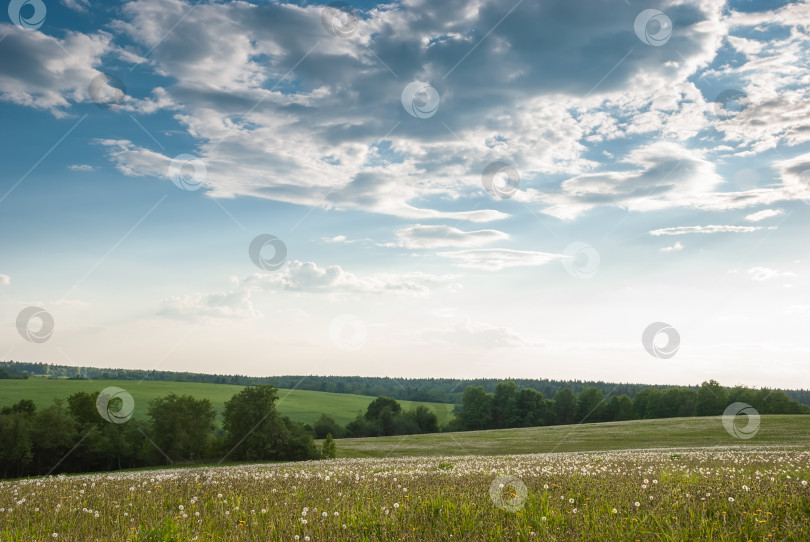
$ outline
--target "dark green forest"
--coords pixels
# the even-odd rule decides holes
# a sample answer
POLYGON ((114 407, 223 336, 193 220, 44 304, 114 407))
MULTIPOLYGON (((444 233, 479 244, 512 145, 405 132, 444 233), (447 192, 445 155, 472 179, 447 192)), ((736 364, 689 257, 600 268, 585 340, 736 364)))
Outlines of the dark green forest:
MULTIPOLYGON (((481 386, 487 393, 494 393, 498 383, 504 380, 513 380, 520 389, 530 388, 540 392, 547 398, 552 398, 565 387, 576 394, 586 388, 598 388, 605 396, 626 395, 632 398, 640 391, 651 388, 661 390, 682 387, 667 385, 656 385, 573 380, 569 381, 541 379, 450 379, 420 378, 414 379, 379 377, 341 376, 293 376, 254 377, 235 375, 216 375, 184 372, 76 367, 43 363, 0 362, 0 378, 9 378, 4 373, 22 378, 24 374, 47 376, 55 378, 75 378, 99 380, 113 379, 215 383, 245 385, 267 384, 282 389, 295 389, 364 395, 373 397, 384 396, 400 400, 460 404, 465 390, 468 386, 481 386)), ((810 405, 810 390, 782 390, 789 398, 806 405, 810 405)), ((698 385, 685 388, 698 392, 698 385)))
POLYGON ((533 388, 520 387, 516 381, 498 382, 491 394, 482 386, 466 386, 452 420, 440 428, 436 414, 424 405, 405 411, 395 398, 380 396, 370 402, 365 412, 342 428, 325 412, 312 426, 293 421, 277 412, 278 388, 264 384, 245 387, 226 402, 222 417, 222 429, 217 429, 215 412, 209 399, 173 394, 152 400, 148 405, 146 422, 130 419, 120 398, 100 397, 99 393, 75 392, 64 401, 57 398, 49 407, 39 408, 28 399, 0 410, 0 478, 68 472, 102 471, 180 463, 204 463, 228 461, 290 461, 335 457, 336 447, 332 437, 368 437, 616 421, 659 418, 720 415, 731 402, 751 404, 760 414, 808 414, 810 407, 798 403, 782 391, 741 387, 725 388, 714 380, 702 383, 697 390, 683 387, 649 388, 637 392, 633 398, 626 394, 606 393, 596 387, 583 387, 576 393, 566 386, 549 398, 533 388), (313 438, 326 439, 319 448, 313 438))
POLYGON ((318 448, 313 441, 312 429, 279 414, 276 409, 277 389, 266 385, 245 387, 225 404, 222 430, 215 430, 215 411, 208 399, 172 394, 151 401, 148 406, 148 421, 106 416, 102 412, 119 413, 125 408, 120 398, 100 398, 98 393, 76 392, 65 401, 57 399, 50 406, 38 409, 31 400, 22 400, 12 406, 0 409, 0 478, 73 472, 104 471, 161 465, 234 461, 290 461, 334 457, 334 445, 329 442, 318 448))

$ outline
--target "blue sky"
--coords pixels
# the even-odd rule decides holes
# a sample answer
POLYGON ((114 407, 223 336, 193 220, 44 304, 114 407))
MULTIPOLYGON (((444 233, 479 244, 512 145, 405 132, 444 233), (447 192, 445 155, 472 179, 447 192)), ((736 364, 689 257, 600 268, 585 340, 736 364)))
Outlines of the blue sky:
MULTIPOLYGON (((634 1, 408 2, 329 5, 268 2, 31 0, 10 2, 9 16, 0 25, 0 287, 0 359, 261 375, 300 373, 456 377, 536 377, 692 384, 714 377, 723 383, 808 388, 810 293, 807 235, 810 194, 809 6, 807 2, 634 1), (641 333, 658 321, 678 330, 677 354, 666 358, 647 353, 641 333), (273 235, 287 247, 283 265, 268 270, 248 248, 259 235, 273 235), (40 324, 37 318, 18 329, 18 314, 33 305, 53 316, 53 333, 44 341, 27 340, 40 324)), ((658 352, 674 347, 659 333, 658 352)), ((258 256, 273 261, 274 249, 267 245, 258 256)))

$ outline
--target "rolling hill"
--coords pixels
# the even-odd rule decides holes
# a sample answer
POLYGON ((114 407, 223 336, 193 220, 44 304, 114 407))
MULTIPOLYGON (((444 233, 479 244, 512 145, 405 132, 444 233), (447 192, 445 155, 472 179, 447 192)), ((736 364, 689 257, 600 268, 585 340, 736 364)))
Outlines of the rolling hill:
POLYGON ((761 415, 759 430, 754 437, 746 440, 735 438, 724 430, 721 416, 660 419, 542 427, 367 438, 343 439, 337 441, 337 457, 415 457, 460 455, 493 455, 638 449, 736 447, 753 447, 766 445, 793 446, 810 449, 810 415, 761 415))
MULTIPOLYGON (((218 413, 217 422, 221 421, 220 415, 225 402, 244 387, 236 385, 159 381, 107 380, 81 380, 31 378, 24 380, 0 380, 0 407, 11 405, 23 399, 31 399, 40 407, 47 406, 56 398, 66 398, 77 391, 96 392, 110 386, 116 386, 126 390, 133 396, 136 405, 134 415, 135 419, 145 419, 147 403, 153 399, 173 393, 209 399, 218 413)), ((290 390, 280 389, 277 406, 280 412, 294 420, 312 424, 322 413, 326 413, 342 425, 354 419, 359 412, 363 412, 374 398, 368 396, 301 390, 290 390)), ((453 405, 438 403, 419 403, 408 401, 399 401, 404 409, 410 409, 419 404, 424 404, 436 413, 440 424, 448 420, 452 413, 453 405)))

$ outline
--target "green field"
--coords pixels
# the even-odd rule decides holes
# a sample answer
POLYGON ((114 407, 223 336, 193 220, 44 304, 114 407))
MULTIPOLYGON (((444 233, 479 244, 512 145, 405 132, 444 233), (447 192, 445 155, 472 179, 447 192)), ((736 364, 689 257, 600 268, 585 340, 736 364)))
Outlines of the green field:
MULTIPOLYGON (((221 422, 220 414, 225 402, 242 389, 242 386, 219 384, 155 381, 115 380, 78 380, 30 378, 26 380, 0 380, 0 407, 11 405, 23 399, 31 399, 40 407, 47 406, 56 398, 65 398, 78 391, 92 392, 99 391, 109 386, 117 386, 129 392, 135 400, 134 419, 145 419, 148 401, 173 393, 180 395, 188 394, 198 398, 206 398, 210 400, 218 414, 217 423, 221 422)), ((312 424, 322 413, 326 413, 342 426, 354 419, 358 413, 365 412, 367 406, 375 398, 367 396, 300 390, 285 390, 281 389, 277 404, 279 411, 294 420, 312 424)), ((424 404, 436 412, 440 425, 451 417, 453 405, 440 403, 418 403, 407 401, 399 401, 404 409, 410 409, 419 404, 424 404)))
POLYGON ((696 447, 752 446, 771 445, 798 446, 810 450, 810 415, 762 415, 758 433, 747 441, 735 438, 725 431, 720 417, 681 418, 542 427, 373 438, 343 439, 337 441, 337 457, 387 457, 469 455, 491 455, 608 450, 696 447))
MULTIPOLYGON (((709 540, 725 542, 810 540, 810 453, 807 449, 749 446, 743 450, 705 448, 655 451, 621 451, 488 456, 343 459, 291 463, 167 469, 42 478, 0 483, 0 541, 9 542, 56 540, 90 540, 146 542, 277 540, 310 542, 329 540, 421 542, 439 540, 488 541, 660 541, 709 540)), ((612 442, 610 426, 594 426, 612 442)), ((658 423, 663 430, 670 424, 667 420, 658 423)))

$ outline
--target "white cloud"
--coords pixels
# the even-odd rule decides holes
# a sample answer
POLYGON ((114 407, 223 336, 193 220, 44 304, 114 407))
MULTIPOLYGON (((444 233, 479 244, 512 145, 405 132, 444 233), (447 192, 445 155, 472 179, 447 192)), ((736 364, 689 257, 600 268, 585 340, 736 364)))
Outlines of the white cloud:
POLYGON ((57 117, 65 117, 72 103, 89 102, 88 87, 92 79, 101 73, 95 68, 101 65, 102 57, 113 50, 111 34, 103 31, 88 35, 67 30, 61 40, 43 33, 24 30, 10 24, 0 24, 0 34, 5 35, 2 42, 3 55, 14 59, 0 64, 0 100, 38 109, 48 110, 57 117))
POLYGON ((426 249, 452 247, 476 247, 495 242, 509 239, 509 234, 496 230, 463 231, 454 227, 442 225, 422 225, 418 224, 401 229, 397 233, 400 246, 413 249, 426 249))
POLYGON ((81 12, 85 12, 90 6, 90 0, 60 0, 60 4, 61 3, 70 9, 81 12))
POLYGON ((9 285, 10 283, 10 278, 9 276, 4 274, 0 274, 0 285, 9 285))
POLYGON ((72 171, 83 172, 88 172, 95 171, 97 168, 93 166, 85 164, 75 164, 68 166, 68 169, 72 171))
POLYGON ((751 268, 747 271, 752 280, 757 281, 765 281, 781 277, 795 277, 796 275, 790 272, 783 272, 770 268, 759 266, 751 268))
POLYGON ((784 211, 781 209, 767 209, 750 214, 745 217, 745 220, 749 222, 759 222, 774 217, 783 215, 784 211))
POLYGON ((420 334, 423 341, 430 343, 434 342, 445 343, 469 347, 490 349, 494 348, 539 346, 524 339, 517 333, 510 329, 481 322, 476 322, 466 318, 449 326, 436 329, 422 330, 420 334))
MULTIPOLYGON (((649 233, 654 236, 671 235, 681 235, 697 233, 703 234, 726 233, 747 233, 762 230, 767 228, 760 226, 745 226, 723 225, 709 225, 707 226, 688 226, 664 228, 650 231, 649 233)), ((766 229, 775 229, 775 227, 770 227, 766 229)))
POLYGON ((191 319, 202 317, 221 318, 234 318, 238 319, 253 318, 261 316, 261 312, 254 308, 251 298, 251 291, 247 288, 219 293, 207 294, 197 294, 173 297, 164 300, 158 314, 172 318, 191 319))
POLYGON ((680 241, 679 241, 674 244, 675 245, 660 248, 659 251, 665 253, 670 252, 674 252, 683 250, 684 246, 680 241))
POLYGON ((504 249, 473 249, 460 251, 438 253, 440 256, 456 260, 459 266, 469 268, 491 271, 497 271, 507 268, 516 267, 539 266, 544 265, 552 261, 560 259, 563 255, 539 252, 504 249))
POLYGON ((256 285, 267 289, 279 288, 289 291, 317 293, 345 293, 368 294, 393 294, 403 296, 428 296, 433 288, 440 287, 456 288, 455 275, 433 275, 419 272, 401 273, 383 273, 360 276, 346 271, 337 265, 322 267, 313 262, 303 262, 295 260, 288 263, 283 272, 266 274, 255 274, 241 281, 246 286, 256 285))

